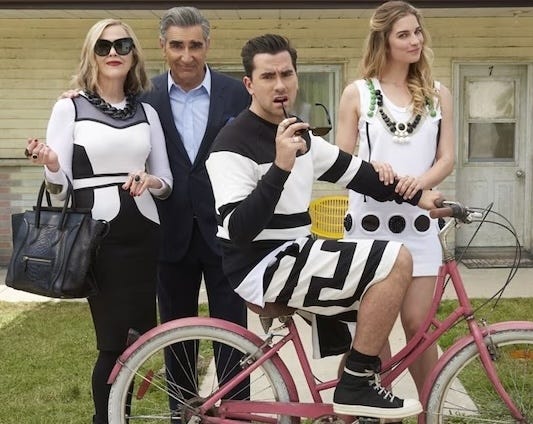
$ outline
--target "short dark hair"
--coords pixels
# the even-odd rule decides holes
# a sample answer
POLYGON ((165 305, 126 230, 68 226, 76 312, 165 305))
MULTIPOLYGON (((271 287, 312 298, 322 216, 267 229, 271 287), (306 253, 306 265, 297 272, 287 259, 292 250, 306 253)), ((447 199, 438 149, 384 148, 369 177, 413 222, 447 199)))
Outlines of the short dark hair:
POLYGON ((289 39, 283 36, 275 34, 265 34, 251 39, 246 42, 241 51, 242 62, 246 76, 250 77, 254 68, 253 60, 255 55, 264 53, 271 54, 275 54, 286 51, 290 54, 293 66, 296 72, 297 53, 290 43, 289 39))

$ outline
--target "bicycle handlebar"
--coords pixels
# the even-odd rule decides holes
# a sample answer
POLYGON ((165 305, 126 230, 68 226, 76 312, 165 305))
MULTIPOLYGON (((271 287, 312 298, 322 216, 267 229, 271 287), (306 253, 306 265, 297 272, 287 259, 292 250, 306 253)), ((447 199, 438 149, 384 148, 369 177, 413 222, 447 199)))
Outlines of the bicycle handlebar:
POLYGON ((481 214, 465 206, 458 202, 451 201, 447 201, 443 199, 438 199, 435 203, 436 209, 432 209, 429 213, 431 218, 437 218, 452 217, 461 222, 466 223, 471 223, 473 220, 473 218, 479 218, 481 214))

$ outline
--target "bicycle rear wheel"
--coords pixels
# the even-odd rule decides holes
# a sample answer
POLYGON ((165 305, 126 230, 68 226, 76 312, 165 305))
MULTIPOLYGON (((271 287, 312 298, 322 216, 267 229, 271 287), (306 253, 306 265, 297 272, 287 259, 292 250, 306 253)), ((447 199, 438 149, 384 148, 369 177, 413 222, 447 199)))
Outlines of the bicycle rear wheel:
MULTIPOLYGON (((428 399, 426 422, 431 424, 441 423, 517 423, 506 406, 493 388, 486 375, 485 370, 480 360, 477 346, 472 342, 466 346, 446 364, 436 379, 428 399)), ((494 332, 491 336, 495 349, 494 363, 498 376, 506 390, 515 404, 527 418, 523 423, 533 423, 533 330, 523 329, 494 332)))
MULTIPOLYGON (((205 422, 216 423, 221 415, 220 402, 205 413, 198 412, 205 398, 212 394, 237 373, 261 356, 262 352, 254 343, 241 335, 219 327, 207 325, 193 325, 182 327, 172 328, 150 339, 131 354, 121 369, 112 386, 109 401, 109 423, 113 424, 165 422, 170 423, 205 422), (174 366, 166 366, 171 360, 174 366)), ((288 389, 281 375, 272 360, 268 360, 250 374, 250 378, 245 380, 227 395, 225 399, 273 401, 290 401, 288 389)), ((224 416, 234 420, 288 424, 292 423, 292 417, 264 413, 251 416, 224 416)))

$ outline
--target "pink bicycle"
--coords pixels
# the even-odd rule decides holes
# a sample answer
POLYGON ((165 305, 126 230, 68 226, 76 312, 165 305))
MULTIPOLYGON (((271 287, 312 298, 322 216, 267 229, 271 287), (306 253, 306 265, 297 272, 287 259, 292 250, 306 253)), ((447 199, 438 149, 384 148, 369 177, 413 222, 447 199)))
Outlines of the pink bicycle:
MULTIPOLYGON (((212 318, 186 318, 164 324, 144 334, 122 354, 109 379, 112 385, 109 403, 109 422, 113 424, 160 422, 170 422, 222 424, 239 424, 247 422, 270 423, 298 423, 302 417, 320 423, 337 421, 331 404, 323 401, 321 392, 334 387, 338 380, 322 381, 315 379, 292 315, 279 316, 280 325, 268 331, 273 319, 266 319, 266 337, 262 338, 242 327, 212 318), (298 390, 288 367, 279 356, 280 349, 292 343, 314 402, 300 402, 298 390), (180 366, 179 378, 165 368, 165 352, 175 357, 180 366), (178 404, 178 408, 169 408, 169 398, 178 404)), ((418 416, 418 423, 533 423, 533 322, 478 323, 461 278, 453 251, 446 245, 446 236, 456 223, 484 222, 488 211, 474 210, 453 202, 446 202, 439 215, 452 217, 440 232, 444 259, 438 277, 432 306, 425 323, 412 341, 382 366, 382 386, 391 385, 423 351, 459 321, 466 320, 469 332, 444 352, 425 384, 421 398, 425 411, 418 416), (438 321, 436 314, 448 281, 452 283, 457 295, 458 306, 447 318, 438 321)))

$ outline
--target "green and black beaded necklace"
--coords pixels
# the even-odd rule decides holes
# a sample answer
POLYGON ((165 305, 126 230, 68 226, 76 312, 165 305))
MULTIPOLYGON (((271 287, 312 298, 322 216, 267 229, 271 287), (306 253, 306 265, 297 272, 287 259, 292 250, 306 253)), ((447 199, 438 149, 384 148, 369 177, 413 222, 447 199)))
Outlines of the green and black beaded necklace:
MULTIPOLYGON (((375 88, 373 81, 370 79, 366 79, 366 84, 370 92, 370 105, 367 114, 369 117, 373 117, 376 113, 384 125, 393 135, 393 141, 400 144, 408 143, 410 141, 410 137, 415 131, 419 125, 422 119, 421 114, 416 114, 409 122, 397 122, 391 117, 392 115, 384 104, 382 91, 375 88)), ((435 117, 437 113, 431 100, 426 98, 426 106, 431 117, 435 117)))

